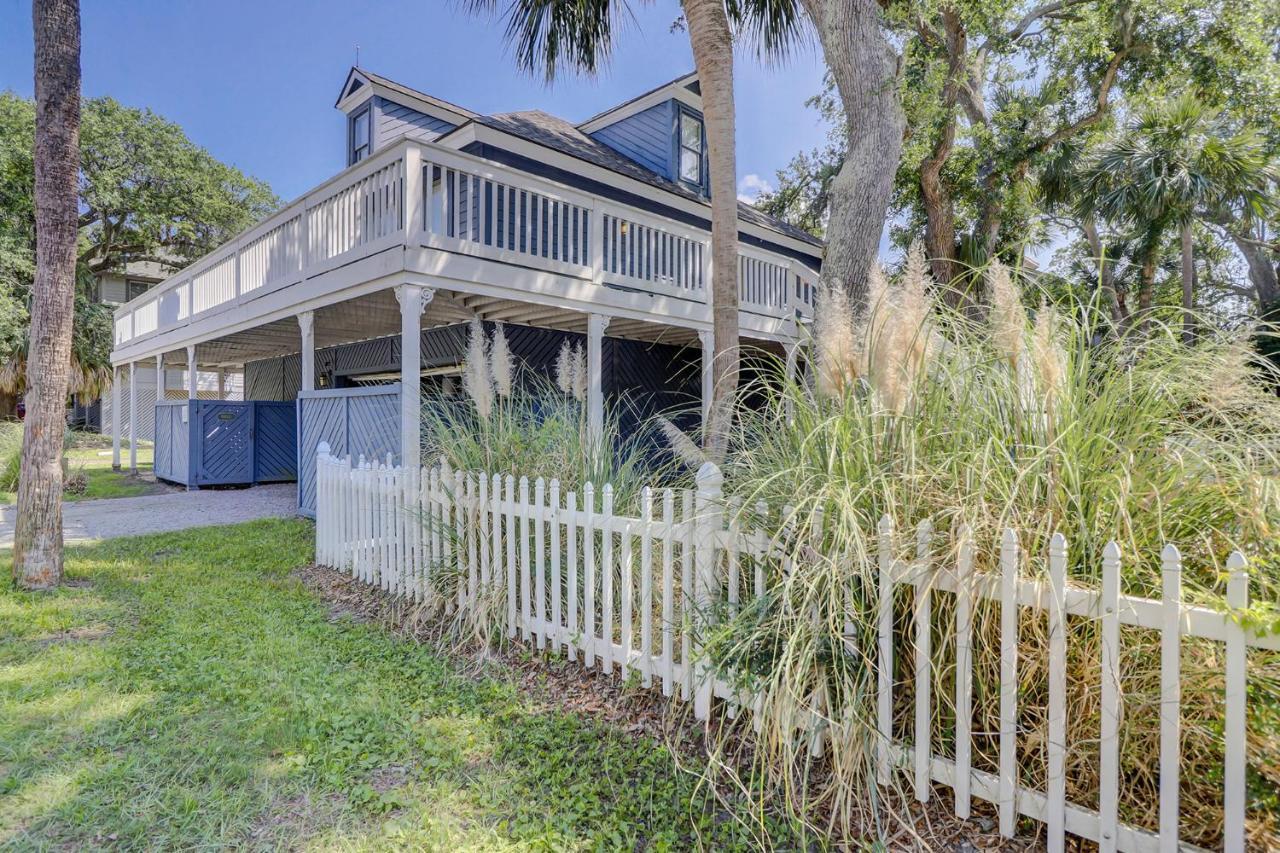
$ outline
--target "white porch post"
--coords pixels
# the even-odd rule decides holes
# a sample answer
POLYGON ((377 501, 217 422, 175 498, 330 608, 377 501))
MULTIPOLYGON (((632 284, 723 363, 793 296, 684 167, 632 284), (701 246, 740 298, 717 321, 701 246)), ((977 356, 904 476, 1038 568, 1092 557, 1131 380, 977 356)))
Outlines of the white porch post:
POLYGON ((784 404, 788 421, 793 420, 794 401, 789 389, 795 383, 798 370, 798 362, 800 343, 796 341, 785 345, 785 382, 788 387, 784 395, 784 404))
POLYGON ((604 404, 602 374, 602 351, 603 337, 611 318, 604 315, 590 314, 588 320, 587 362, 588 380, 587 396, 588 412, 588 435, 594 439, 600 438, 603 433, 604 423, 604 404))
POLYGON ((400 306, 401 320, 401 463, 406 468, 416 467, 421 453, 421 316, 434 295, 434 290, 418 285, 403 284, 396 287, 395 293, 400 306))
POLYGON ((129 362, 129 425, 128 429, 130 472, 136 475, 137 471, 137 427, 138 409, 136 371, 136 362, 129 362))
POLYGON ((217 380, 217 389, 218 399, 222 400, 226 399, 225 382, 225 369, 221 367, 218 367, 216 372, 217 380))
POLYGON ((702 404, 701 408, 702 424, 704 432, 709 421, 711 407, 714 391, 713 367, 714 355, 714 338, 711 330, 700 330, 699 335, 702 351, 702 375, 701 390, 702 404))
POLYGON ((120 375, 119 367, 113 364, 112 370, 111 405, 112 437, 112 464, 113 470, 121 470, 121 422, 120 375))
POLYGON ((198 398, 198 371, 194 345, 188 345, 186 348, 187 360, 187 382, 188 400, 194 400, 198 398))
POLYGON ((165 371, 163 358, 163 354, 155 356, 156 366, 156 383, 157 401, 163 401, 166 396, 166 390, 165 371))
POLYGON ((314 333, 314 311, 306 311, 298 314, 297 319, 300 328, 302 345, 301 354, 301 391, 315 391, 315 377, 314 372, 315 356, 314 333))

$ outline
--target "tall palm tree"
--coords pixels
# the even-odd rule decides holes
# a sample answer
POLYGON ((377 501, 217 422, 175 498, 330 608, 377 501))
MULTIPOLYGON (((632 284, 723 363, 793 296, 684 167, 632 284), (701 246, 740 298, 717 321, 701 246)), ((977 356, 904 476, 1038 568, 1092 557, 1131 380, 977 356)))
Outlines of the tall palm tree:
POLYGON ((1186 94, 1143 109, 1115 138, 1101 146, 1082 173, 1079 207, 1082 216, 1097 216, 1134 229, 1142 268, 1137 308, 1138 323, 1146 323, 1152 306, 1155 276, 1163 239, 1175 229, 1180 237, 1183 320, 1183 338, 1190 342, 1194 335, 1194 223, 1208 211, 1226 205, 1246 208, 1260 214, 1268 207, 1268 184, 1271 174, 1263 140, 1253 129, 1234 129, 1220 112, 1205 105, 1193 94, 1186 94))
POLYGON ((28 590, 56 587, 61 580, 63 556, 61 501, 63 483, 62 458, 73 321, 78 215, 78 197, 80 98, 80 16, 78 0, 34 0, 36 128, 35 143, 36 266, 33 290, 27 366, 26 418, 24 428, 14 546, 14 581, 28 590))
MULTIPOLYGON (((707 138, 712 230, 712 273, 710 285, 714 341, 712 418, 704 429, 708 446, 717 450, 726 434, 731 410, 726 403, 736 390, 739 375, 737 251, 738 219, 736 193, 735 121, 733 75, 733 28, 738 27, 752 31, 765 51, 781 51, 797 31, 798 5, 792 0, 681 0, 702 92, 704 125, 707 138)), ((505 13, 508 38, 515 43, 517 63, 526 71, 542 73, 549 81, 563 67, 594 74, 612 52, 615 20, 627 12, 627 0, 509 0, 505 13)), ((499 0, 469 0, 472 9, 490 14, 499 0)))

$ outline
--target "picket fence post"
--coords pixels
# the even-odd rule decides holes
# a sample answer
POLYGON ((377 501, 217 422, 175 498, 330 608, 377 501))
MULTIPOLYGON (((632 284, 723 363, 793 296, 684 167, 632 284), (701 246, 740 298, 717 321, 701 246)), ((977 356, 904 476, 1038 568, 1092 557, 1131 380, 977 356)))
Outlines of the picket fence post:
POLYGON ((696 533, 694 554, 695 566, 694 589, 695 644, 694 656, 698 670, 695 685, 694 711, 696 719, 709 720, 713 688, 713 681, 709 664, 704 655, 703 641, 710 626, 711 609, 713 605, 717 543, 723 525, 721 507, 723 476, 718 467, 710 462, 705 462, 696 473, 695 515, 696 533))

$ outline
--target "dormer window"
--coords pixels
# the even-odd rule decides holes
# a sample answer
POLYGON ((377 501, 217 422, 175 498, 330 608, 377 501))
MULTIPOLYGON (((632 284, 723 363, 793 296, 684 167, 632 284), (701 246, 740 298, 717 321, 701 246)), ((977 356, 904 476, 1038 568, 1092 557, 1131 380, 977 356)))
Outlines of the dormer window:
POLYGON ((371 152, 372 148, 371 125, 371 108, 367 106, 351 116, 349 122, 349 165, 353 165, 367 157, 371 152))
POLYGON ((681 110, 679 120, 678 150, 679 176, 682 182, 699 187, 704 185, 703 172, 704 130, 702 120, 689 112, 681 110))

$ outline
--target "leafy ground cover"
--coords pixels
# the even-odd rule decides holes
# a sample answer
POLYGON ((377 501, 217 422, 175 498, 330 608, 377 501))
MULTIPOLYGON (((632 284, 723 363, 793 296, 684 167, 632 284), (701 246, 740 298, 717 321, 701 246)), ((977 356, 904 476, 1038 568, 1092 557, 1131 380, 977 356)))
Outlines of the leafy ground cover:
MULTIPOLYGON (((696 778, 677 769, 667 748, 654 738, 531 703, 509 675, 472 676, 433 649, 395 636, 319 600, 292 571, 312 559, 312 527, 298 520, 277 520, 109 542, 68 551, 68 585, 50 596, 0 591, 0 846, 12 849, 108 847, 122 849, 264 848, 573 849, 753 849, 751 832, 710 799, 696 778)), ((805 846, 787 827, 768 822, 766 834, 784 847, 805 846)))

